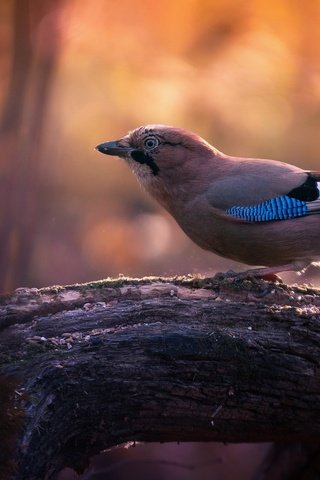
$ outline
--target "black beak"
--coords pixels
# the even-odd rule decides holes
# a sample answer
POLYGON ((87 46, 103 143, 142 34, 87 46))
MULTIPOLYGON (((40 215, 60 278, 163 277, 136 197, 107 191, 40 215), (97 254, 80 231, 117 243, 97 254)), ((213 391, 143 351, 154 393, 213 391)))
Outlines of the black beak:
POLYGON ((102 153, 110 155, 122 156, 126 155, 132 151, 132 147, 125 147, 120 145, 118 141, 109 141, 111 142, 106 142, 98 145, 94 148, 97 150, 102 153))

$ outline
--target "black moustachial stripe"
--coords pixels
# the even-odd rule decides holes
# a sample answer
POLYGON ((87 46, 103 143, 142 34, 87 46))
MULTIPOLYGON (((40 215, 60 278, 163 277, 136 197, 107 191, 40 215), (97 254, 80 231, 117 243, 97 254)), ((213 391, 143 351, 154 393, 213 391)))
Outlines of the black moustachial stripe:
POLYGON ((287 195, 287 196, 303 201, 310 202, 314 201, 318 199, 320 195, 319 190, 317 185, 317 181, 312 175, 308 174, 307 180, 300 186, 290 191, 287 195))
POLYGON ((160 170, 158 166, 152 157, 147 153, 142 150, 133 150, 131 153, 131 157, 136 161, 141 164, 145 164, 149 166, 153 174, 156 176, 160 170))

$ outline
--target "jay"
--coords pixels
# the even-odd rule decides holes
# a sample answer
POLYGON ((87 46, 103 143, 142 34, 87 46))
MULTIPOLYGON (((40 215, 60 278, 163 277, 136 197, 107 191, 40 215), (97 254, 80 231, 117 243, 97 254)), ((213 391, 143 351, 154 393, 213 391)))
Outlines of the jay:
POLYGON ((183 129, 162 125, 149 125, 135 129, 121 139, 100 144, 95 149, 105 154, 119 156, 125 160, 145 190, 161 204, 174 218, 187 235, 202 248, 236 261, 250 265, 260 266, 245 272, 248 276, 267 277, 285 271, 301 271, 320 259, 320 171, 306 171, 292 165, 273 160, 234 157, 225 155, 196 134, 183 129))

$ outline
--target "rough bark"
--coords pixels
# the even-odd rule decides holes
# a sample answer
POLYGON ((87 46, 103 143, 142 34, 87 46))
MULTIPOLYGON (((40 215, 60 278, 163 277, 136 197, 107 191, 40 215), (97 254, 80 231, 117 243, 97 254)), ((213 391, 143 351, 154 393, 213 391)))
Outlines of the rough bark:
POLYGON ((110 279, 89 284, 39 289, 19 289, 0 300, 0 436, 4 441, 1 456, 0 478, 23 480, 49 479, 64 466, 82 470, 91 455, 120 443, 134 440, 149 441, 215 441, 238 442, 272 441, 281 442, 320 442, 320 291, 306 286, 289 286, 258 281, 228 281, 222 277, 213 279, 190 278, 169 279, 110 279))

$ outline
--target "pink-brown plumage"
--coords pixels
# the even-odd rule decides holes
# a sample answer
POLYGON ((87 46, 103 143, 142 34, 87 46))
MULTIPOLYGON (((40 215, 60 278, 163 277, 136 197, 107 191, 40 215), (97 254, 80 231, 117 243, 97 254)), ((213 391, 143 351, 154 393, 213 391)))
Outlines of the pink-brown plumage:
POLYGON ((159 125, 152 125, 136 129, 118 141, 101 144, 96 148, 105 154, 117 155, 125 159, 142 185, 164 208, 168 210, 188 236, 201 247, 223 256, 246 264, 264 266, 269 268, 252 270, 258 275, 280 272, 286 270, 301 270, 311 263, 320 259, 320 172, 307 172, 295 166, 272 160, 231 157, 224 154, 197 135, 182 129, 159 125), (287 215, 291 218, 266 221, 264 216, 270 207, 278 216, 287 215), (238 209, 241 215, 254 214, 254 221, 231 214, 233 207, 246 207, 246 210, 238 209))

